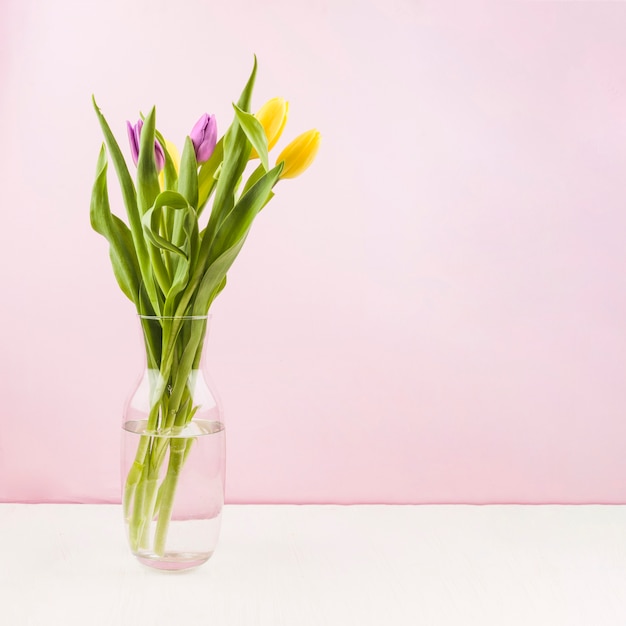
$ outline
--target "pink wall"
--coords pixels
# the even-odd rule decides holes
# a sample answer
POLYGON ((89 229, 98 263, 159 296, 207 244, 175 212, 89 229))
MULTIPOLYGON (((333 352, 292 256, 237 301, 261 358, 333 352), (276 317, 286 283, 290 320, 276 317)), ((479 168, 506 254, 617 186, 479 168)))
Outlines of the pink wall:
POLYGON ((224 128, 255 51, 261 63, 255 106, 277 94, 291 100, 290 136, 315 125, 325 136, 319 160, 304 178, 286 183, 258 221, 213 312, 209 364, 226 408, 228 436, 228 500, 240 502, 626 502, 626 6, 622 3, 523 3, 432 5, 412 0, 147 1, 7 0, 9 37, 2 44, 1 136, 0 320, 0 500, 117 501, 120 410, 141 364, 135 315, 113 282, 105 242, 89 229, 88 201, 101 136, 89 102, 92 91, 122 139, 125 120, 157 103, 161 129, 180 141, 202 111, 215 112, 224 128))

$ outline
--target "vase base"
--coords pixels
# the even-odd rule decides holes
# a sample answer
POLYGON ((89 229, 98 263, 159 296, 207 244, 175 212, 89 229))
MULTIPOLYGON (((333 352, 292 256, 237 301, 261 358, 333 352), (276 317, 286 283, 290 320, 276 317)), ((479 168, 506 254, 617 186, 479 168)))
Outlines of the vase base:
POLYGON ((210 552, 206 553, 166 553, 161 556, 153 554, 136 555, 137 560, 144 565, 156 569, 167 571, 178 571, 185 570, 197 567, 209 560, 213 553, 210 552))

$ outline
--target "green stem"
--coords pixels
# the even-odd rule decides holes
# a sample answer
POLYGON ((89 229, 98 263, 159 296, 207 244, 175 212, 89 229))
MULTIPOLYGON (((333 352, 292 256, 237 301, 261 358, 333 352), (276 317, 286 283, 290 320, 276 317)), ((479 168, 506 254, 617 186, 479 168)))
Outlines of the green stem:
MULTIPOLYGON (((151 522, 154 515, 158 510, 157 533, 155 537, 155 553, 162 554, 166 541, 179 475, 191 446, 187 446, 184 438, 145 435, 141 438, 136 457, 127 477, 124 496, 124 510, 129 526, 130 543, 134 551, 147 547, 151 522), (167 474, 157 491, 157 482, 168 446, 170 451, 167 474)), ((198 366, 206 330, 206 322, 198 320, 185 330, 181 320, 162 320, 162 344, 165 348, 162 353, 161 368, 151 381, 151 408, 147 423, 148 432, 166 436, 174 428, 183 429, 196 412, 193 405, 192 372, 198 366)))
POLYGON ((146 481, 145 488, 145 494, 143 504, 143 509, 138 534, 138 549, 147 549, 149 546, 149 538, 150 526, 155 510, 157 491, 157 476, 152 476, 146 481))
POLYGON ((123 505, 124 517, 128 518, 130 507, 137 485, 139 482, 143 471, 145 455, 148 447, 150 438, 142 435, 138 448, 135 461, 133 463, 127 477, 123 497, 123 505))
POLYGON ((170 455, 167 473, 162 485, 160 499, 160 505, 154 541, 154 552, 161 557, 164 554, 168 531, 173 508, 175 491, 182 466, 184 461, 187 442, 185 438, 172 438, 170 441, 170 455))
POLYGON ((144 504, 148 480, 147 473, 148 467, 144 465, 141 477, 134 492, 133 505, 133 511, 129 523, 129 537, 131 549, 136 552, 139 548, 139 542, 143 532, 144 520, 144 504))

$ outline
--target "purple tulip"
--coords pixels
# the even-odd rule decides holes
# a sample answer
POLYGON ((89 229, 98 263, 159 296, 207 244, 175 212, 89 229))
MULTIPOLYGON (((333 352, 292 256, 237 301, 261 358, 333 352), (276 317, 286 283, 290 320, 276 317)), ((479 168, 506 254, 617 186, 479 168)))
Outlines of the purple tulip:
POLYGON ((213 153, 217 140, 217 125, 215 115, 209 115, 204 113, 194 126, 190 134, 190 137, 194 147, 196 158, 198 163, 203 163, 207 161, 213 153))
MULTIPOLYGON (((143 122, 140 118, 134 127, 127 120, 127 128, 132 158, 135 165, 138 163, 141 130, 143 125, 143 122)), ((160 172, 163 168, 165 164, 165 157, 163 149, 160 143, 155 139, 155 160, 157 171, 160 172)))

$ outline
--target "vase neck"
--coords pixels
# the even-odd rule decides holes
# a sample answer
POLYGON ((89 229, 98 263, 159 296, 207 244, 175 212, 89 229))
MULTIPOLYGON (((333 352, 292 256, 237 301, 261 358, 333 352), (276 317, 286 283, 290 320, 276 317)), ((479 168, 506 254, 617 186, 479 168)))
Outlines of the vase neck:
POLYGON ((160 317, 156 316, 140 316, 139 319, 143 335, 147 368, 160 370, 165 376, 173 369, 182 367, 190 371, 200 368, 204 345, 208 332, 209 316, 160 317))

